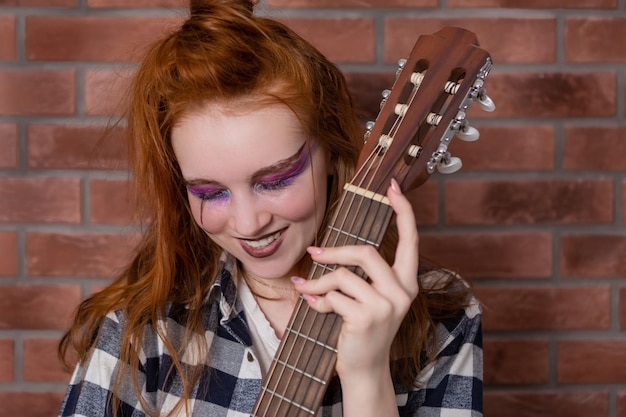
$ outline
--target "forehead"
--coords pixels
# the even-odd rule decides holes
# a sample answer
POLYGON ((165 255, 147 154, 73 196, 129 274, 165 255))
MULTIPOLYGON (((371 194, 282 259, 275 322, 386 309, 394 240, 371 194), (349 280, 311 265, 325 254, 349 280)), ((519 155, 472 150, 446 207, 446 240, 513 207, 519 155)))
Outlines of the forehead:
POLYGON ((296 115, 285 105, 275 104, 262 107, 237 106, 231 103, 227 106, 205 105, 185 114, 172 129, 172 144, 180 167, 185 178, 238 178, 287 158, 295 154, 307 138, 296 115))

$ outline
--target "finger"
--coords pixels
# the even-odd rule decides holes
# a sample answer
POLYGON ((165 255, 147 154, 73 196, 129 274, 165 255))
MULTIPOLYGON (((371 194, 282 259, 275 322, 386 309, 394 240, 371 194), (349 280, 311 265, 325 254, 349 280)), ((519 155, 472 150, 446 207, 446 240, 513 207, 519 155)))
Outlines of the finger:
POLYGON ((363 270, 370 279, 374 286, 379 283, 388 283, 389 276, 394 274, 387 262, 382 257, 378 251, 372 245, 352 245, 350 246, 326 247, 312 247, 306 248, 313 260, 317 262, 329 265, 358 266, 363 270))
POLYGON ((360 303, 375 303, 379 297, 373 287, 361 277, 344 268, 340 268, 335 271, 324 275, 317 279, 307 280, 297 277, 292 277, 292 281, 296 290, 304 294, 315 296, 320 296, 335 291, 337 291, 355 300, 360 303))
POLYGON ((398 243, 393 268, 397 273, 405 288, 413 292, 417 290, 416 278, 419 261, 419 236, 412 206, 408 199, 403 195, 397 182, 393 178, 387 194, 396 215, 396 220, 398 231, 398 243))

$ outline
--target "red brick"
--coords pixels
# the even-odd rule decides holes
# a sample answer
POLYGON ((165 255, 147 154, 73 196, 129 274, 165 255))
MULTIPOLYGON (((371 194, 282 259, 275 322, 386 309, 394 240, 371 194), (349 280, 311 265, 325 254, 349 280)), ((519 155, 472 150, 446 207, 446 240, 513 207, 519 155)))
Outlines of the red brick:
MULTIPOLYGON (((544 73, 522 72, 508 73, 501 71, 492 71, 487 78, 485 86, 496 105, 496 110, 492 113, 485 112, 476 105, 471 105, 467 118, 474 124, 480 124, 480 119, 497 118, 571 118, 610 117, 616 115, 617 101, 617 83, 616 74, 609 72, 587 73, 544 73)), ((393 82, 393 74, 348 74, 348 80, 359 114, 364 118, 372 120, 378 115, 382 91, 391 87, 393 82)))
POLYGON ((626 170, 626 143, 622 138, 626 136, 626 127, 620 126, 585 126, 567 125, 565 129, 565 140, 563 158, 563 168, 570 170, 591 170, 622 171, 626 170))
POLYGON ((419 36, 431 34, 446 26, 456 26, 465 28, 475 33, 481 46, 490 53, 495 63, 551 63, 556 61, 556 20, 552 18, 512 18, 496 17, 487 19, 462 17, 429 19, 423 18, 399 18, 393 17, 385 19, 385 43, 384 47, 386 63, 394 63, 399 59, 408 56, 419 36))
POLYGON ((93 71, 87 71, 85 77, 85 99, 86 113, 89 115, 121 116, 125 108, 124 101, 124 97, 127 92, 130 74, 125 72, 117 71, 95 70, 93 71))
POLYGON ((45 222, 77 223, 81 221, 80 205, 80 178, 72 178, 30 177, 10 178, 0 178, 0 188, 2 197, 0 201, 0 221, 7 222, 45 222))
POLYGON ((16 20, 15 16, 7 15, 0 15, 0 39, 4 40, 0 44, 0 60, 14 60, 17 58, 16 39, 16 20))
POLYGON ((555 135, 553 126, 547 125, 518 125, 496 126, 485 126, 475 125, 480 134, 480 140, 473 142, 465 142, 457 138, 453 140, 450 150, 454 155, 461 158, 463 163, 463 171, 546 171, 554 168, 555 152, 555 135))
POLYGON ((374 8, 378 7, 387 8, 436 8, 438 4, 437 0, 267 0, 266 4, 270 7, 299 8, 341 8, 345 7, 356 8, 374 8))
POLYGON ((88 0, 87 3, 88 7, 99 8, 108 8, 112 7, 119 8, 133 8, 156 7, 180 7, 184 5, 180 0, 133 0, 132 3, 127 0, 88 0))
POLYGON ((180 22, 180 19, 157 17, 133 17, 117 16, 113 17, 87 16, 76 17, 72 16, 27 16, 26 21, 26 55, 29 60, 40 61, 102 61, 106 62, 121 61, 126 61, 137 58, 147 44, 164 35, 167 30, 180 22))
POLYGON ((71 285, 7 285, 0 287, 4 296, 0 298, 0 329, 41 330, 51 329, 64 330, 69 326, 71 316, 80 299, 80 287, 71 285))
POLYGON ((125 130, 120 127, 108 129, 103 126, 87 125, 83 126, 75 125, 30 125, 28 129, 28 164, 30 168, 45 169, 83 169, 87 168, 98 169, 118 169, 126 167, 125 130))
POLYGON ((551 0, 549 3, 544 0, 474 0, 470 1, 466 0, 448 0, 447 4, 449 8, 464 7, 489 7, 512 8, 533 9, 531 8, 546 9, 557 9, 561 8, 570 9, 582 9, 586 8, 591 9, 613 9, 617 7, 617 0, 551 0))
POLYGON ((530 224, 545 223, 568 224, 606 224, 613 221, 613 182, 607 179, 597 180, 518 180, 500 181, 478 180, 457 180, 447 181, 445 189, 446 223, 451 224, 530 224))
MULTIPOLYGON (((515 417, 609 417, 609 396, 607 392, 600 392, 593 390, 552 391, 548 389, 540 391, 486 391, 484 400, 485 404, 484 411, 484 417, 496 417, 500 416, 515 417)), ((519 359, 523 361, 523 357, 519 359)))
POLYGON ((568 18, 565 22, 565 58, 567 62, 572 62, 576 63, 587 62, 607 63, 614 62, 621 63, 626 62, 626 50, 621 46, 621 42, 617 41, 609 41, 626 38, 626 18, 617 18, 592 16, 583 18, 568 18))
POLYGON ((626 392, 618 392, 617 397, 617 417, 626 417, 626 392))
MULTIPOLYGON (((499 118, 542 118, 546 117, 563 118, 609 117, 616 115, 617 101, 617 81, 615 73, 537 73, 529 72, 507 73, 500 71, 492 71, 487 78, 485 86, 496 105, 496 110, 492 113, 485 112, 476 105, 470 107, 468 118, 473 124, 480 124, 480 119, 499 118)), ((380 92, 392 86, 393 74, 380 74, 354 75, 350 74, 348 78, 357 108, 364 118, 373 120, 379 112, 380 92), (370 77, 367 83, 361 80, 370 77)))
POLYGON ((626 330, 626 288, 620 288, 619 291, 619 321, 620 329, 625 330, 626 330))
POLYGON ((431 181, 424 184, 420 187, 406 194, 407 198, 412 202, 417 224, 421 226, 428 225, 434 225, 438 222, 439 214, 439 209, 438 186, 435 181, 431 181))
POLYGON ((606 330, 610 327, 611 317, 610 303, 611 295, 609 286, 597 286, 566 287, 516 286, 493 286, 476 288, 477 296, 485 303, 484 320, 485 329, 489 331, 507 331, 520 330, 527 331, 550 330, 556 331, 573 330, 606 330))
POLYGON ((626 277, 626 259, 623 255, 626 250, 626 237, 623 232, 615 235, 603 234, 566 234, 562 236, 560 260, 562 276, 587 277, 626 277))
POLYGON ((286 18, 280 20, 294 30, 301 36, 313 44, 332 61, 337 62, 368 63, 373 63, 375 58, 374 51, 374 20, 369 18, 337 18, 315 19, 286 18))
POLYGON ((17 168, 18 164, 18 137, 17 124, 2 123, 0 126, 0 168, 17 168))
POLYGON ((488 78, 486 84, 489 94, 496 104, 497 108, 494 113, 487 113, 475 110, 478 106, 473 106, 469 111, 470 116, 507 118, 540 117, 568 118, 611 117, 616 115, 617 98, 616 94, 617 88, 616 74, 610 72, 534 73, 530 72, 514 73, 496 72, 491 73, 488 78))
POLYGON ((557 343, 557 378, 559 383, 570 384, 585 384, 590 383, 605 384, 609 383, 622 384, 626 379, 626 340, 602 340, 597 338, 593 340, 562 340, 557 343))
POLYGON ((0 94, 0 114, 7 115, 72 115, 75 111, 75 72, 71 70, 34 70, 21 68, 19 69, 0 69, 0 84, 2 88, 2 94, 0 94))
POLYGON ((61 402, 63 398, 64 392, 33 392, 11 391, 0 391, 0 404, 3 404, 0 408, 0 417, 11 417, 27 415, 29 417, 51 417, 58 413, 61 402), (26 409, 28 414, 24 414, 26 409))
POLYGON ((132 218, 132 198, 129 183, 125 180, 111 180, 95 179, 90 181, 90 208, 91 222, 101 224, 127 224, 131 222, 132 218))
POLYGON ((77 7, 79 0, 2 0, 1 5, 4 6, 32 7, 77 7))
POLYGON ((520 340, 512 339, 500 340, 486 339, 484 345, 484 382, 491 385, 498 384, 543 384, 549 382, 549 342, 545 340, 520 340))
POLYGON ((14 381, 14 369, 15 347, 13 339, 0 339, 0 383, 5 383, 14 381))
MULTIPOLYGON (((622 181, 622 207, 626 207, 626 179, 623 183, 622 181)), ((622 224, 626 224, 626 210, 623 210, 622 213, 622 224)))
POLYGON ((17 233, 13 231, 0 231, 0 252, 3 256, 0 256, 0 276, 17 276, 18 272, 18 262, 17 233))
POLYGON ((47 276, 100 277, 109 278, 118 274, 128 261, 136 240, 133 236, 121 233, 117 234, 56 233, 41 233, 33 232, 27 234, 26 249, 26 268, 28 276, 47 276))
POLYGON ((27 382, 50 382, 67 383, 70 378, 70 374, 64 370, 58 358, 57 353, 58 339, 27 338, 23 342, 23 380, 27 382))
POLYGON ((476 278, 511 278, 515 277, 534 278, 544 278, 552 275, 552 235, 548 233, 485 233, 475 232, 453 233, 435 233, 423 231, 420 235, 420 249, 421 253, 443 265, 456 271, 467 277, 476 278))

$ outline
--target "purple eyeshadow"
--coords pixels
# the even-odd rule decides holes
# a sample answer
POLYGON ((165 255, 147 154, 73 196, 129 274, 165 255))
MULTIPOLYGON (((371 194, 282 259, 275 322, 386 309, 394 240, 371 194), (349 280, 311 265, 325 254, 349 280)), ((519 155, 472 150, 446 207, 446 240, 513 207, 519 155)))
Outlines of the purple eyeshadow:
POLYGON ((303 172, 306 168, 309 161, 309 151, 307 146, 304 146, 298 158, 292 166, 286 170, 265 176, 260 179, 260 182, 265 183, 270 183, 283 182, 286 184, 293 182, 297 176, 303 172))

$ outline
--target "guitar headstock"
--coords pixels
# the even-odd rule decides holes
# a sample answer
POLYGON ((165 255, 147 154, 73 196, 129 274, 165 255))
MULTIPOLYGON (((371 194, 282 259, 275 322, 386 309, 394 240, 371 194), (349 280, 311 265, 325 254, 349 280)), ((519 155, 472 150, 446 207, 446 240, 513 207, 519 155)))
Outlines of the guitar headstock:
POLYGON ((401 61, 392 89, 383 91, 381 110, 374 123, 369 122, 365 145, 359 157, 359 169, 352 184, 375 193, 384 195, 391 178, 395 178, 405 192, 417 187, 426 181, 435 170, 445 173, 454 172, 461 167, 460 159, 450 156, 448 148, 454 136, 470 141, 478 139, 478 131, 467 123, 466 114, 470 104, 475 101, 486 111, 493 111, 496 107, 487 95, 483 84, 493 64, 488 52, 480 48, 475 34, 462 28, 446 27, 432 35, 420 36, 408 58, 401 61))

